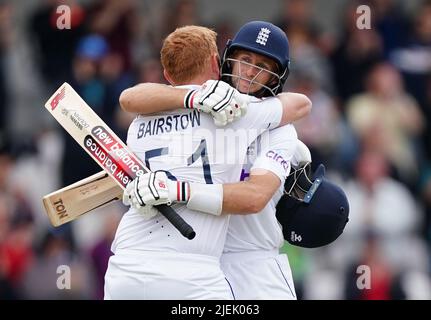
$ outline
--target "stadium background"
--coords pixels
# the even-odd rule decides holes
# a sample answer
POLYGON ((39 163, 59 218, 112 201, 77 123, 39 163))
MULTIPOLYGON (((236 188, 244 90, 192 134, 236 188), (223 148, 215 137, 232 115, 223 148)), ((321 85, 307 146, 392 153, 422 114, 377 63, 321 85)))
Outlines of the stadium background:
POLYGON ((131 118, 118 109, 118 96, 122 89, 144 81, 163 82, 158 56, 162 38, 177 26, 188 24, 201 24, 214 28, 219 34, 219 49, 223 48, 226 41, 245 22, 255 19, 269 20, 285 30, 290 40, 292 72, 284 89, 306 93, 314 103, 311 116, 296 124, 299 136, 311 149, 314 163, 323 162, 327 168, 327 175, 343 186, 349 198, 351 207, 350 220, 343 235, 334 244, 318 249, 302 249, 286 245, 299 299, 431 299, 430 262, 431 226, 430 221, 431 189, 430 145, 431 95, 431 2, 384 0, 357 1, 338 0, 194 1, 190 0, 138 1, 129 0, 115 1, 2 1, 0 9, 0 299, 100 299, 103 294, 103 277, 115 228, 125 209, 120 203, 88 215, 59 229, 50 227, 41 202, 42 196, 99 170, 83 152, 57 125, 43 107, 44 102, 62 82, 68 81, 123 139, 131 118), (55 8, 62 3, 72 7, 72 30, 55 30, 55 8), (371 30, 358 30, 356 9, 361 3, 371 7, 371 30), (59 265, 68 265, 71 271, 71 290, 59 290, 56 285, 59 265), (367 266, 371 272, 371 288, 359 289, 356 283, 365 270, 367 266))

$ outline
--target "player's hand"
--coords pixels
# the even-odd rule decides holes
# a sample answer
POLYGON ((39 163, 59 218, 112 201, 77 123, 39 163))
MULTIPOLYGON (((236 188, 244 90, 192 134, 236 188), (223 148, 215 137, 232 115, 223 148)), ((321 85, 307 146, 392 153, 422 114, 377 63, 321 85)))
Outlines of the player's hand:
POLYGON ((123 203, 137 209, 138 212, 143 214, 147 218, 155 216, 158 211, 154 208, 152 206, 164 204, 171 205, 173 201, 176 201, 182 199, 182 195, 185 184, 180 182, 174 181, 168 179, 166 173, 162 171, 157 171, 155 172, 147 173, 137 177, 127 185, 126 189, 123 194, 123 203), (179 191, 182 194, 178 194, 179 191))
POLYGON ((200 89, 195 90, 191 90, 185 95, 184 104, 185 108, 193 108, 212 115, 214 119, 215 124, 219 126, 223 126, 240 118, 246 114, 246 109, 249 102, 244 100, 239 92, 228 84, 219 80, 208 80, 202 85, 200 89))
POLYGON ((220 127, 225 126, 230 123, 237 120, 245 115, 247 110, 248 105, 250 101, 251 96, 248 96, 239 92, 235 89, 231 88, 235 91, 233 101, 231 101, 230 105, 218 112, 213 111, 210 113, 212 116, 216 125, 220 127))
POLYGON ((123 197, 122 201, 124 205, 133 207, 137 212, 143 216, 145 220, 148 220, 155 216, 159 213, 157 209, 156 209, 152 206, 148 205, 140 206, 138 201, 135 195, 134 196, 135 184, 136 179, 130 182, 127 184, 126 189, 123 193, 123 197))

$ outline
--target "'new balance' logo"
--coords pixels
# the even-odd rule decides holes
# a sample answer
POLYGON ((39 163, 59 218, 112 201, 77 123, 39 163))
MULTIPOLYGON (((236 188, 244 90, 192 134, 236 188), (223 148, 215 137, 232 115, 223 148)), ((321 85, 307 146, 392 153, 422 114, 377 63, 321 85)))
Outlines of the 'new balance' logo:
POLYGON ((265 46, 269 37, 269 34, 272 32, 267 28, 261 28, 258 35, 256 39, 256 43, 260 44, 264 46, 265 46))
POLYGON ((291 233, 291 241, 294 242, 301 242, 302 240, 302 239, 301 235, 296 234, 293 230, 291 233))

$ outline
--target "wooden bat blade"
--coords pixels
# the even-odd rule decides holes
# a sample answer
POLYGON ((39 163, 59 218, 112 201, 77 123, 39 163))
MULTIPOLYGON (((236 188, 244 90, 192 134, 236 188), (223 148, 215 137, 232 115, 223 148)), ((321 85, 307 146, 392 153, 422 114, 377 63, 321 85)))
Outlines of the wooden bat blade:
POLYGON ((138 175, 145 173, 149 171, 121 140, 103 121, 90 107, 68 83, 64 83, 53 95, 46 103, 45 107, 58 122, 95 161, 124 189, 128 183, 138 175))
MULTIPOLYGON (((115 181, 123 190, 126 188, 127 184, 139 175, 149 172, 149 170, 136 156, 90 107, 68 83, 64 83, 48 100, 45 104, 45 107, 58 122, 75 140, 115 181)), ((193 239, 195 235, 193 228, 184 221, 172 208, 165 205, 160 205, 156 207, 179 231, 183 235, 189 239, 193 239)))
POLYGON ((57 226, 67 223, 76 219, 82 215, 93 210, 104 206, 121 199, 123 190, 106 172, 102 171, 68 186, 51 193, 43 197, 43 203, 48 216, 52 225, 57 226))

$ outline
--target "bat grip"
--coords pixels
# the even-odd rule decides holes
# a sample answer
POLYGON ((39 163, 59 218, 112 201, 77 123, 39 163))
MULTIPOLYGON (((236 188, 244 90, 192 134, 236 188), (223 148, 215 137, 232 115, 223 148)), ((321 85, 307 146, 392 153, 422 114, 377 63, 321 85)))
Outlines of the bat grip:
POLYGON ((176 227, 183 236, 190 240, 194 238, 196 234, 192 227, 185 221, 184 221, 182 217, 169 206, 165 205, 159 205, 155 207, 172 223, 172 225, 176 227))

